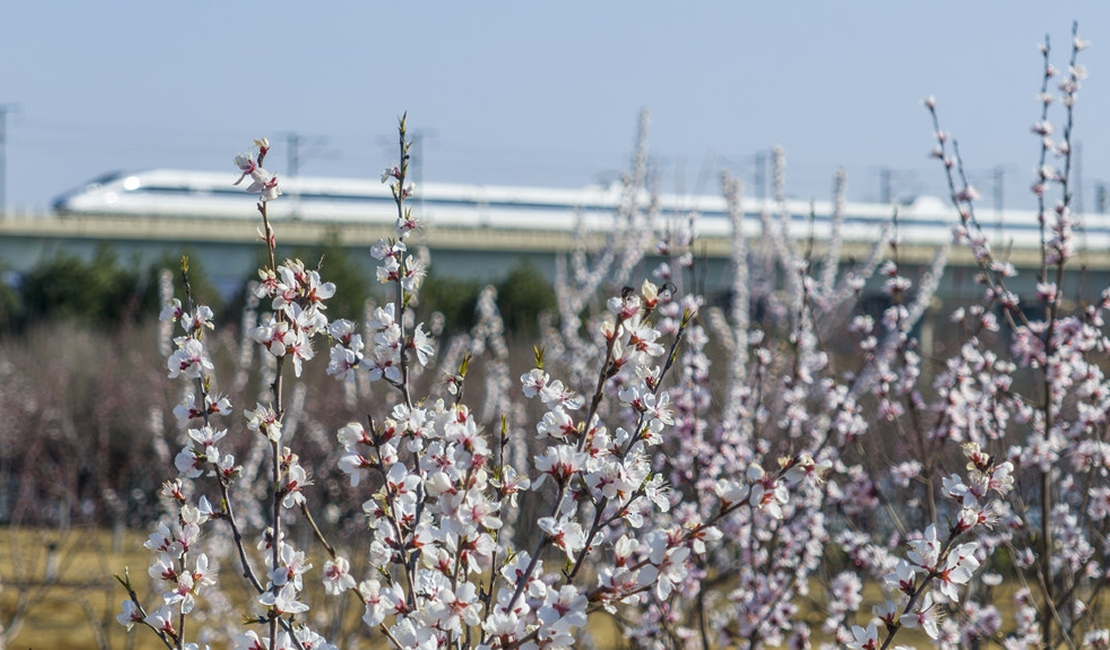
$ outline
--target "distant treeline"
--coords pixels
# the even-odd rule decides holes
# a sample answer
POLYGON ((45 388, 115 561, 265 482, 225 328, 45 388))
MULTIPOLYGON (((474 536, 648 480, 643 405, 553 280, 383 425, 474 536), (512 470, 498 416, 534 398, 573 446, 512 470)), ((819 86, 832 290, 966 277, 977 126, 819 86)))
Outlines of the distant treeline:
MULTIPOLYGON (((0 259, 0 335, 16 334, 35 324, 52 321, 66 321, 85 326, 113 328, 157 315, 160 309, 159 277, 166 268, 172 272, 175 296, 182 296, 181 256, 190 257, 189 278, 195 301, 212 306, 219 321, 237 323, 250 282, 258 277, 244 277, 240 290, 230 296, 222 295, 209 280, 205 268, 185 251, 145 266, 123 260, 110 245, 101 246, 90 260, 62 252, 42 259, 29 271, 21 275, 4 268, 0 259)), ((362 321, 367 300, 383 300, 375 280, 340 246, 325 245, 292 253, 312 268, 319 264, 323 279, 337 284, 337 294, 329 303, 329 316, 362 321)), ((554 293, 550 282, 525 258, 504 276, 492 282, 498 290, 498 301, 508 332, 533 333, 539 313, 554 306, 554 293)), ((476 279, 432 274, 428 276, 422 288, 419 309, 427 313, 442 311, 448 324, 457 330, 467 329, 473 324, 475 307, 479 293, 489 282, 476 279)), ((264 266, 266 261, 260 258, 258 267, 264 266)))
MULTIPOLYGON (((166 269, 172 270, 175 297, 182 297, 179 255, 140 267, 104 247, 88 260, 70 255, 47 257, 20 277, 5 272, 0 295, 0 423, 0 520, 0 524, 55 525, 72 519, 91 524, 145 526, 162 512, 157 497, 163 471, 171 467, 177 449, 165 446, 178 424, 171 411, 181 390, 167 379, 165 360, 160 357, 154 320, 160 310, 160 279, 166 269)), ((322 278, 336 283, 338 294, 328 301, 328 316, 365 322, 366 305, 385 303, 384 289, 341 249, 291 251, 311 267, 321 262, 322 278)), ((494 283, 509 340, 533 340, 540 311, 554 311, 554 291, 544 276, 525 260, 494 283)), ((441 342, 474 328, 477 298, 488 282, 431 275, 425 281, 417 310, 422 321, 435 310, 445 314, 441 342)), ((238 335, 249 278, 237 295, 221 297, 200 264, 190 261, 189 278, 196 301, 212 306, 220 322, 210 346, 231 373, 242 358, 238 346, 249 339, 238 335)), ((305 409, 303 419, 334 431, 347 422, 342 394, 320 364, 300 380, 311 383, 315 397, 305 409)), ((219 379, 220 390, 233 391, 237 404, 258 393, 257 384, 237 386, 230 373, 219 379)), ((301 456, 332 453, 332 446, 325 445, 301 456)), ((321 483, 339 490, 347 482, 321 479, 321 483)), ((328 343, 319 340, 316 352, 327 356, 328 343)), ((250 446, 250 436, 236 438, 237 444, 250 446)))

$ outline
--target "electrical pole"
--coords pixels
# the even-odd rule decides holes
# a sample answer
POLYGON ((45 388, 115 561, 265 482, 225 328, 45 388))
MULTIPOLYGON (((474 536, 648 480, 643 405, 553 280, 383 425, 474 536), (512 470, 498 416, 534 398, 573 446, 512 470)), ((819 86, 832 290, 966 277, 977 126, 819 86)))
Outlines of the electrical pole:
MULTIPOLYGON (((299 163, 300 157, 299 153, 300 141, 299 135, 295 133, 287 133, 285 137, 288 157, 287 174, 290 180, 298 179, 299 174, 299 163)), ((295 181, 292 199, 293 208, 292 217, 295 220, 300 218, 300 200, 299 181, 295 181)))
POLYGON ((289 133, 285 135, 287 149, 288 163, 287 173, 291 178, 299 176, 299 154, 300 138, 299 134, 293 133, 289 133))
POLYGON ((754 179, 754 184, 758 193, 758 197, 761 201, 766 199, 766 166, 767 158, 766 151, 760 151, 755 152, 754 179))
POLYGON ((7 176, 6 178, 7 146, 7 117, 9 113, 19 109, 17 104, 0 104, 0 218, 6 216, 7 211, 6 194, 7 176))
POLYGON ((1083 177, 1082 154, 1083 150, 1081 142, 1076 142, 1075 147, 1075 171, 1074 210, 1075 214, 1080 215, 1084 214, 1083 187, 1083 177))
POLYGON ((909 169, 898 169, 884 165, 871 168, 868 173, 877 173, 879 180, 879 200, 880 204, 894 205, 900 201, 912 199, 914 192, 918 190, 920 184, 917 179, 915 170, 909 169))
POLYGON ((1003 209, 1004 200, 1004 196, 1003 192, 1004 184, 1005 169, 1002 165, 998 165, 993 169, 994 177, 994 209, 1000 216, 1003 209))
POLYGON ((422 186, 424 182, 424 142, 426 138, 434 138, 438 136, 438 131, 433 128, 421 128, 412 130, 412 140, 413 180, 416 187, 417 220, 424 220, 424 190, 422 186))
POLYGON ((424 189, 423 185, 424 177, 423 171, 424 157, 423 153, 424 135, 422 128, 413 130, 413 153, 415 165, 414 166, 414 177, 416 188, 417 217, 418 221, 422 221, 424 216, 424 189))
MULTIPOLYGON (((302 161, 301 150, 303 144, 307 144, 310 148, 310 154, 316 154, 327 144, 327 138, 322 136, 313 137, 309 143, 304 143, 302 136, 296 133, 291 132, 284 134, 287 150, 287 174, 290 179, 298 179, 293 184, 294 189, 290 192, 293 206, 292 219, 300 219, 301 196, 299 176, 299 169, 302 161)), ((313 156, 305 156, 309 158, 313 156)))
POLYGON ((997 226, 1000 238, 1004 236, 1004 223, 1003 219, 1004 197, 1004 186, 1005 168, 1001 165, 997 165, 994 169, 994 207, 997 226))

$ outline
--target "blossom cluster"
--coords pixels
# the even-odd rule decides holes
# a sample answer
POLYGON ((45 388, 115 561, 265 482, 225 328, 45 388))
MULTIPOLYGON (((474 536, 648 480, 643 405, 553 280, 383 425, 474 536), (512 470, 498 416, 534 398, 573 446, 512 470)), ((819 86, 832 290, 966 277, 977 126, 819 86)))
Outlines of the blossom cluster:
MULTIPOLYGON (((215 427, 215 418, 231 416, 233 406, 227 396, 214 393, 214 365, 208 353, 205 334, 214 330, 212 309, 201 304, 194 307, 188 289, 187 263, 182 263, 188 309, 176 298, 162 310, 162 320, 179 322, 184 334, 174 339, 176 349, 166 360, 170 377, 189 381, 193 385, 173 411, 188 435, 174 462, 179 475, 163 485, 162 494, 168 508, 167 516, 145 544, 155 555, 148 574, 164 587, 161 605, 149 611, 143 606, 129 578, 120 580, 129 591, 118 620, 129 628, 138 622, 148 626, 169 647, 200 648, 198 643, 184 641, 186 621, 203 595, 219 596, 214 590, 220 563, 198 549, 206 536, 221 537, 217 530, 209 530, 217 520, 229 526, 236 543, 242 572, 256 591, 256 604, 262 611, 254 620, 270 623, 270 636, 261 638, 253 630, 236 636, 236 647, 335 648, 310 629, 281 617, 298 615, 310 608, 301 598, 304 573, 313 567, 303 550, 297 550, 278 527, 280 517, 261 533, 256 556, 250 556, 242 541, 242 528, 230 495, 245 470, 233 454, 219 447, 227 441, 228 429, 215 427), (197 480, 207 478, 219 496, 210 500, 197 480), (265 571, 255 567, 260 556, 265 571)), ((306 269, 301 261, 287 261, 279 267, 263 269, 256 296, 270 299, 273 311, 249 335, 277 359, 292 357, 296 375, 300 375, 302 362, 313 357, 310 337, 327 329, 324 301, 334 294, 334 284, 322 282, 317 271, 306 269)), ((282 445, 282 408, 278 400, 245 412, 248 428, 273 448, 273 500, 275 513, 303 505, 308 476, 295 454, 282 445)), ((257 161, 245 155, 236 157, 236 164, 256 181, 249 191, 261 191, 260 210, 265 218, 265 202, 279 195, 274 177, 269 177, 270 187, 256 187, 267 175, 260 167, 269 145, 263 140, 255 143, 259 148, 257 161)), ((345 584, 347 560, 337 557, 327 563, 330 584, 345 584)))
POLYGON ((239 185, 245 179, 250 178, 251 182, 245 189, 248 193, 259 194, 259 200, 263 203, 281 196, 277 176, 266 171, 262 166, 264 159, 270 148, 268 138, 253 141, 258 151, 256 156, 249 153, 241 153, 235 156, 235 163, 241 173, 240 177, 232 184, 239 185))
POLYGON ((335 284, 321 281, 319 271, 306 269, 301 260, 287 260, 275 270, 267 268, 259 271, 260 281, 255 294, 260 298, 270 298, 273 310, 249 335, 276 357, 291 357, 297 377, 301 375, 303 362, 313 358, 312 337, 327 330, 328 326, 324 302, 335 294, 335 284))
MULTIPOLYGON (((912 642, 950 648, 997 642, 1006 648, 1110 646, 1097 596, 1110 575, 1110 448, 1104 440, 1110 406, 1105 317, 1110 291, 1077 302, 1065 295, 1064 266, 1082 252, 1070 203, 1071 112, 1084 72, 1075 59, 1087 44, 1076 36, 1061 93, 1068 129, 1055 141, 1047 81, 1039 98, 1044 112, 1033 128, 1044 152, 1064 159, 1061 172, 1042 160, 1034 194, 1039 203, 1059 187, 1057 208, 1041 209, 1042 261, 1034 295, 1018 295, 1015 264, 998 257, 974 215, 978 193, 967 184, 953 138, 940 129, 935 98, 926 100, 955 211, 954 246, 969 246, 983 290, 978 299, 947 310, 951 331, 939 345, 921 332, 941 320, 935 298, 950 246, 917 267, 906 262, 896 216, 860 262, 843 269, 840 233, 847 176, 838 173, 830 249, 818 260, 790 235, 783 151, 775 153, 775 214, 762 202, 759 247, 748 241, 740 181, 721 179, 733 230, 729 303, 699 294, 698 214, 667 220, 647 192, 646 118, 610 238, 599 252, 582 244, 558 263, 555 312, 544 322, 529 365, 511 365, 493 291, 483 292, 475 329, 440 348, 440 325, 419 306, 427 262, 415 240, 428 225, 410 209, 409 144, 401 118, 399 162, 382 172, 398 208, 393 231, 369 250, 388 299, 361 315, 329 320, 324 306, 336 288, 298 260, 276 265, 266 203, 278 196, 275 177, 260 169, 269 144, 235 161, 259 201, 269 259, 254 294, 270 311, 247 329, 250 341, 266 350, 264 393, 235 426, 230 395, 216 392, 215 367, 206 350, 215 314, 186 300, 169 302, 162 316, 183 328, 167 360, 168 374, 188 385, 174 412, 183 427, 176 477, 162 489, 169 512, 147 542, 162 599, 146 610, 129 580, 120 623, 146 625, 169 646, 186 648, 186 620, 205 621, 205 599, 219 602, 218 566, 232 562, 254 593, 249 612, 226 628, 235 648, 330 648, 374 637, 396 648, 570 648, 591 632, 592 615, 609 615, 637 647, 889 648, 912 642), (287 361, 298 378, 325 337, 331 346, 326 370, 359 409, 327 440, 329 465, 303 466, 294 448, 296 401, 285 402, 281 378, 287 361), (340 541, 313 518, 313 481, 341 484, 356 502, 332 519, 351 518, 340 541), (334 603, 354 603, 362 614, 356 632, 324 627, 334 603), (651 250, 657 257, 649 280, 636 277, 651 250), (252 441, 242 462, 234 454, 243 433, 252 441), (869 584, 882 592, 878 604, 864 598, 869 584), (333 601, 314 599, 314 583, 333 601)), ((1045 47, 1045 79, 1056 78, 1045 47)))

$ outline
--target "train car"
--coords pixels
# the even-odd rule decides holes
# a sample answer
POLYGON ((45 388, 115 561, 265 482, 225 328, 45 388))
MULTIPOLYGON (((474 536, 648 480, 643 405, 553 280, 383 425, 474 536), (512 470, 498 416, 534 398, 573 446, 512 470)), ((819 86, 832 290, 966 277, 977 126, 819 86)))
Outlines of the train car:
MULTIPOLYGON (((569 189, 428 183, 419 187, 410 204, 418 216, 429 224, 466 228, 566 231, 581 227, 600 230, 612 228, 625 196, 619 184, 569 189)), ((199 219, 255 219, 253 199, 233 183, 235 174, 160 169, 103 176, 58 197, 52 206, 58 214, 107 214, 199 219)), ((389 187, 375 180, 312 177, 278 178, 284 196, 269 205, 271 218, 343 223, 391 223, 398 216, 389 187)), ((937 246, 950 240, 959 217, 949 204, 934 197, 923 197, 902 205, 846 203, 839 234, 844 241, 873 241, 898 211, 899 235, 904 241, 937 246)), ((744 200, 746 236, 759 237, 762 214, 769 214, 776 224, 782 224, 785 209, 788 236, 800 240, 831 237, 833 203, 787 200, 784 206, 771 200, 744 200)), ((728 237, 731 228, 723 196, 660 195, 653 198, 642 192, 633 198, 642 215, 653 205, 658 224, 695 218, 699 235, 728 237)), ((1035 212, 979 210, 976 215, 986 237, 996 245, 1032 250, 1040 246, 1041 229, 1035 212)), ((1081 248, 1105 251, 1110 249, 1110 219, 1105 215, 1086 215, 1076 233, 1081 248)))
MULTIPOLYGON (((234 174, 170 170, 152 170, 140 172, 107 174, 56 198, 52 207, 59 214, 113 214, 192 218, 255 219, 254 202, 241 186, 233 186, 234 174)), ((485 186, 450 184, 423 185, 409 203, 431 221, 458 226, 564 229, 573 227, 577 215, 596 218, 611 214, 620 202, 620 188, 589 187, 579 190, 485 186)), ((269 215, 276 220, 293 219, 322 222, 392 222, 398 214, 389 186, 374 180, 304 177, 278 179, 283 196, 269 205, 269 215)))

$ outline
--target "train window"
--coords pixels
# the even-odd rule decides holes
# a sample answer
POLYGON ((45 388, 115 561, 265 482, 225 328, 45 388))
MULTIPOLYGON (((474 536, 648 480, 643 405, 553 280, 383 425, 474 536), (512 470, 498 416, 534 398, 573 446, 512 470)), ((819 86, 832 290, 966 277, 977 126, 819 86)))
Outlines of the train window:
POLYGON ((93 179, 86 185, 87 191, 97 191, 104 185, 113 182, 122 177, 123 173, 119 171, 115 171, 104 174, 93 179))

